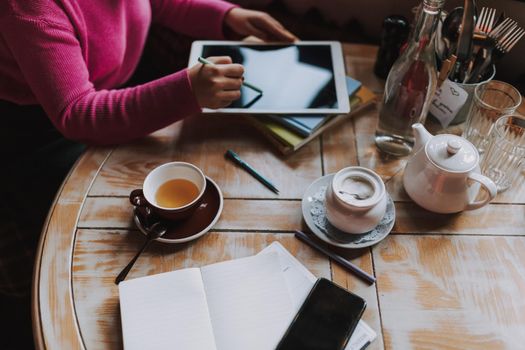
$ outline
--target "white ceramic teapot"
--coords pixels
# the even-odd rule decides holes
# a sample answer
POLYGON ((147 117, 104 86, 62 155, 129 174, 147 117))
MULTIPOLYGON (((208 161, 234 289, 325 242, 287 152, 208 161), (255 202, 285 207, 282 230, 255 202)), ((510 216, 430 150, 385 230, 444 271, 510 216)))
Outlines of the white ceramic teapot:
POLYGON ((428 210, 439 213, 453 213, 480 208, 490 202, 497 195, 497 188, 493 181, 480 174, 479 161, 479 154, 475 147, 467 140, 456 135, 446 134, 432 136, 420 122, 412 125, 415 138, 415 143, 412 157, 408 162, 404 171, 403 184, 408 195, 418 204, 428 210), (486 192, 482 199, 475 201, 481 186, 486 192))

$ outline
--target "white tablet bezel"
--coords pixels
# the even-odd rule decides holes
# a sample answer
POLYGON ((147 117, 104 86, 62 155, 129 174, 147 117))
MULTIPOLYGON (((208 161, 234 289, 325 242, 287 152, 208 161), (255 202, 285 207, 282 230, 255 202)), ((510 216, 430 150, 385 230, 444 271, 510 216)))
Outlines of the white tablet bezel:
MULTIPOLYGON (((350 107, 346 84, 345 64, 340 43, 335 41, 306 41, 293 43, 292 45, 302 46, 323 45, 330 46, 331 50, 332 62, 338 107, 336 108, 320 108, 298 109, 264 109, 228 108, 215 109, 203 108, 203 113, 230 113, 253 114, 342 114, 349 113, 350 107)), ((194 41, 192 44, 188 67, 192 66, 198 63, 198 57, 201 55, 203 46, 242 45, 283 45, 283 43, 268 43, 240 41, 194 41)))

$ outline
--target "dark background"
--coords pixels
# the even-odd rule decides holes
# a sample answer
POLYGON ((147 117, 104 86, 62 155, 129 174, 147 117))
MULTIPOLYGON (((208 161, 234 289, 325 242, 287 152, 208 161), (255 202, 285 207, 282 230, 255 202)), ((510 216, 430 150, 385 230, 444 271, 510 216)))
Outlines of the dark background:
MULTIPOLYGON (((231 0, 245 7, 263 10, 271 14, 303 40, 335 40, 343 42, 371 44, 379 45, 382 21, 388 15, 397 14, 405 16, 409 21, 413 22, 413 8, 423 1, 417 0, 231 0)), ((518 43, 498 64, 496 78, 511 83, 520 89, 521 93, 525 95, 525 36, 518 43)), ((520 26, 525 28, 525 0, 485 0, 476 2, 479 12, 482 6, 491 7, 497 9, 497 17, 503 10, 508 17, 517 21, 520 26)), ((445 4, 445 11, 463 5, 463 0, 447 0, 445 4)))

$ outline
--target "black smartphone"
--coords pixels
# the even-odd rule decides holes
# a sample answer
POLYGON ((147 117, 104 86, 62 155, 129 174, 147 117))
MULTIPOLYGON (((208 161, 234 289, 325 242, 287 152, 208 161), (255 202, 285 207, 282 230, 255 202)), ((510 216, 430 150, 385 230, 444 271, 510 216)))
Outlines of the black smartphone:
POLYGON ((325 278, 319 278, 315 284, 283 337, 277 346, 276 350, 337 350, 344 349, 366 307, 366 302, 363 298, 351 293, 325 278))

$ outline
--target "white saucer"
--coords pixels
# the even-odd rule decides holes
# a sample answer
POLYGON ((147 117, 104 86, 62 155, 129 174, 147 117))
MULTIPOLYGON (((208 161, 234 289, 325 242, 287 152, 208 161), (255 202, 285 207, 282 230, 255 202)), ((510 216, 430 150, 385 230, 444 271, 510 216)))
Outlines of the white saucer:
POLYGON ((395 222, 395 207, 392 199, 388 193, 386 214, 375 228, 368 232, 361 234, 352 234, 341 231, 330 224, 326 218, 325 212, 324 197, 325 191, 335 174, 328 174, 314 181, 306 190, 302 200, 302 209, 303 217, 308 227, 312 232, 316 236, 323 241, 335 246, 345 248, 362 248, 374 245, 381 241, 389 234, 393 227, 395 222))

